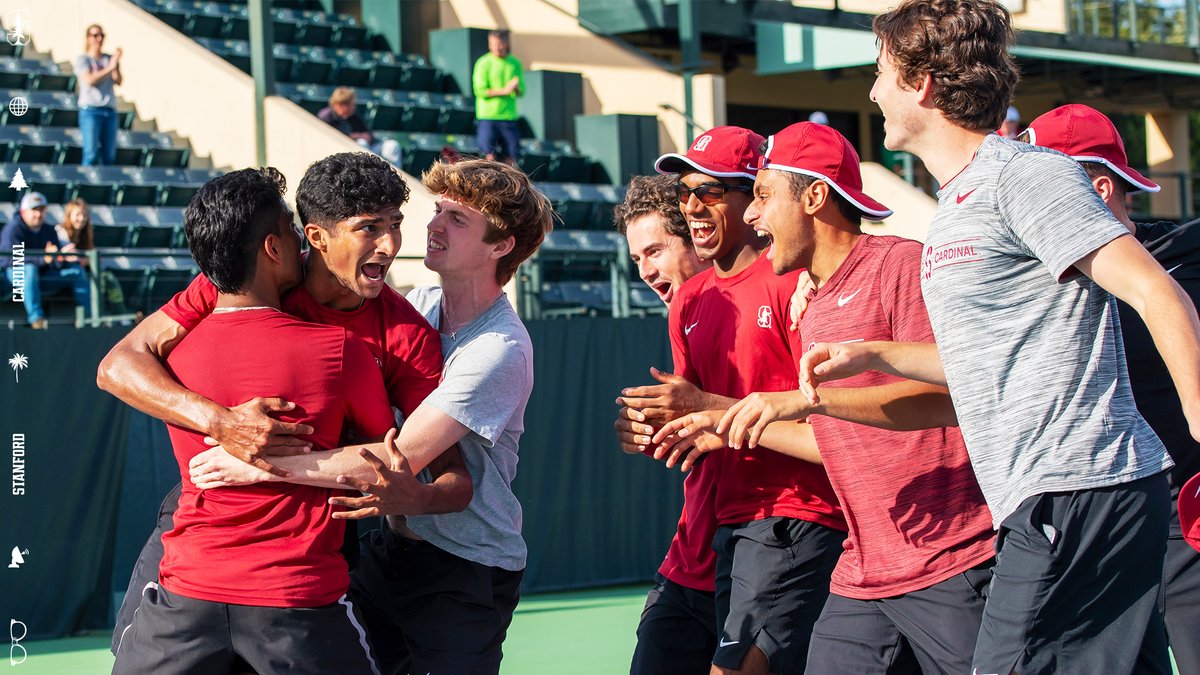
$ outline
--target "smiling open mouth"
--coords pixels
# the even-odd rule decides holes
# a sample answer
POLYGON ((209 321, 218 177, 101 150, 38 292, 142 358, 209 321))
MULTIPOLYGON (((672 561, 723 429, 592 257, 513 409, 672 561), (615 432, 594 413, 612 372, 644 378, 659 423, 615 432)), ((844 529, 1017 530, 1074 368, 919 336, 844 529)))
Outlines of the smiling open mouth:
POLYGON ((384 265, 376 263, 370 263, 362 265, 361 269, 363 275, 368 279, 372 281, 378 281, 383 279, 386 269, 384 265))

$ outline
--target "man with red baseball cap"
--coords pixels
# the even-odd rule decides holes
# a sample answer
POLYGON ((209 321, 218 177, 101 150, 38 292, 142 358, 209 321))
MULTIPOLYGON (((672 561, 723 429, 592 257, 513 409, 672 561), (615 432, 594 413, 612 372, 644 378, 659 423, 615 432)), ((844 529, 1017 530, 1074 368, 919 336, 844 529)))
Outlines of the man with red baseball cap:
MULTIPOLYGON (((715 654, 709 654, 715 671, 725 673, 799 672, 803 669, 812 628, 829 592, 829 583, 847 528, 827 477, 820 466, 766 449, 794 442, 798 435, 775 427, 764 436, 765 447, 736 452, 722 447, 692 469, 685 481, 685 513, 661 571, 666 579, 686 588, 715 592, 718 631, 715 654)), ((670 306, 669 327, 676 374, 655 374, 662 384, 626 389, 617 403, 642 412, 646 422, 656 427, 684 413, 725 408, 754 391, 783 391, 795 389, 801 338, 787 327, 788 308, 800 272, 777 276, 761 252, 764 242, 744 220, 764 138, 746 128, 717 127, 699 136, 685 154, 666 154, 655 163, 656 171, 677 174, 676 192, 699 257, 713 262, 713 267, 692 277, 677 290, 670 306)), ((675 648, 659 639, 651 650, 650 606, 639 629, 639 652, 665 654, 658 663, 634 663, 634 672, 686 672, 662 662, 675 648)), ((688 443, 712 441, 698 435, 688 443)))
MULTIPOLYGON (((1158 600, 1164 615, 1168 641, 1181 673, 1200 673, 1200 636, 1194 628, 1200 624, 1200 556, 1187 542, 1189 523, 1181 523, 1187 491, 1183 484, 1200 472, 1200 444, 1190 435, 1179 397, 1171 383, 1170 376, 1141 317, 1125 302, 1118 303, 1122 339, 1134 398, 1140 413, 1163 442, 1176 465, 1168 475, 1174 512, 1170 518, 1163 571, 1163 590, 1158 600)), ((1053 109, 1034 120, 1017 139, 1065 153, 1081 164, 1093 186, 1113 214, 1175 279, 1195 305, 1200 298, 1200 220, 1180 226, 1172 222, 1134 223, 1126 208, 1126 195, 1137 192, 1158 192, 1160 187, 1130 166, 1122 139, 1108 117, 1087 105, 1071 104, 1053 109)))
MULTIPOLYGON (((806 667, 812 673, 969 672, 994 555, 991 517, 970 466, 946 388, 871 371, 823 389, 820 405, 814 406, 798 391, 752 394, 715 418, 710 412, 688 415, 665 426, 660 435, 680 429, 685 437, 708 428, 726 434, 731 447, 755 447, 765 426, 780 420, 806 420, 849 526, 849 536, 831 582, 831 593, 814 628, 806 667), (914 418, 923 424, 934 411, 946 426, 912 431, 914 418)), ((768 256, 777 275, 806 267, 817 286, 799 328, 806 342, 904 341, 932 343, 933 337, 919 287, 921 243, 903 238, 862 234, 861 220, 886 218, 892 211, 864 192, 857 153, 844 137, 830 127, 802 122, 769 137, 755 183, 755 196, 744 219, 771 241, 768 256)))

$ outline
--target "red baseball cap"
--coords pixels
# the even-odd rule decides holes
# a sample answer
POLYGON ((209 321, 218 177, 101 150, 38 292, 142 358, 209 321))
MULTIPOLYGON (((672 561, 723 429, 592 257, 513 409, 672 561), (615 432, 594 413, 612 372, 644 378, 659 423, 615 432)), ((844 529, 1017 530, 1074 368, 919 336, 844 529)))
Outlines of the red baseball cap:
POLYGON ((1195 550, 1200 551, 1200 474, 1197 474, 1185 483, 1180 492, 1178 507, 1184 538, 1195 550))
POLYGON ((1131 187, 1133 191, 1159 192, 1160 187, 1129 166, 1122 139, 1109 118, 1093 108, 1080 104, 1069 104, 1054 109, 1036 118, 1019 138, 1033 145, 1054 149, 1070 156, 1077 161, 1103 164, 1123 178, 1131 187))
POLYGON ((685 155, 669 153, 663 155, 655 162, 654 169, 660 173, 682 173, 692 169, 716 177, 743 177, 752 180, 756 177, 757 166, 761 157, 760 147, 765 140, 762 136, 748 129, 732 126, 720 126, 712 129, 697 137, 685 155))
POLYGON ((800 122, 787 127, 768 139, 766 152, 758 168, 786 171, 812 176, 827 183, 859 210, 870 218, 881 219, 889 216, 894 212, 864 193, 858 154, 845 137, 832 127, 808 122, 800 122))

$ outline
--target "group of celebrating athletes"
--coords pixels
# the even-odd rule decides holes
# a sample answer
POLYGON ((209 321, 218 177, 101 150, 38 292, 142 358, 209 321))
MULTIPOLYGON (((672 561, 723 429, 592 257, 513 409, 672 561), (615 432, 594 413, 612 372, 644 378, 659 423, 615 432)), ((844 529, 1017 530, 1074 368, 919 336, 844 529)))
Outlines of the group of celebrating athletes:
MULTIPOLYGON (((654 165, 661 176, 634 178, 614 218, 643 280, 667 303, 674 371, 622 391, 616 428, 622 449, 686 469, 683 514, 638 625, 631 673, 1171 673, 1168 640, 1181 673, 1200 673, 1200 554, 1193 550, 1196 488, 1184 483, 1200 469, 1200 326, 1192 300, 1199 243, 1191 226, 1133 224, 1125 210, 1125 194, 1159 187, 1131 168, 1112 122, 1093 109, 1071 104, 1042 115, 1016 142, 996 136, 1019 78, 1008 50, 1013 35, 1008 11, 990 0, 908 0, 874 21, 881 49, 872 97, 885 115, 885 145, 917 155, 941 184, 926 243, 862 233, 861 221, 886 219, 892 211, 864 191, 856 150, 832 127, 804 121, 765 138, 748 129, 718 126, 654 165)), ((297 189, 298 233, 280 175, 270 168, 234 171, 206 184, 187 208, 184 227, 201 276, 115 346, 100 367, 99 385, 167 424, 183 481, 168 497, 134 571, 114 635, 115 673, 497 673, 525 565, 520 506, 511 488, 533 375, 530 338, 501 290, 552 227, 552 206, 517 168, 484 159, 437 164, 421 178, 439 202, 427 235, 426 264, 444 283, 400 296, 383 281, 398 247, 408 188, 389 164, 367 153, 347 153, 313 163, 297 189), (358 541, 348 522, 383 515, 387 525, 358 541)))
POLYGON ((925 243, 862 233, 860 221, 885 219, 892 211, 864 192, 857 153, 830 127, 803 121, 764 139, 748 129, 720 126, 699 136, 685 155, 664 154, 654 168, 671 176, 635 179, 615 216, 643 279, 668 305, 674 374, 651 371, 657 383, 623 390, 616 427, 623 449, 688 469, 679 527, 642 612, 632 673, 1171 673, 1168 640, 1180 673, 1200 673, 1200 644, 1195 631, 1200 585, 1195 519, 1200 445, 1200 327, 1192 299, 1200 294, 1195 227, 1132 223, 1125 209, 1125 194, 1160 189, 1130 166, 1110 120, 1088 106, 1067 105, 1040 116, 1016 142, 996 135, 1019 77, 1008 50, 1013 36, 1008 10, 988 0, 908 0, 873 22, 881 50, 871 98, 885 115, 885 145, 918 155, 939 182, 938 208, 925 243))

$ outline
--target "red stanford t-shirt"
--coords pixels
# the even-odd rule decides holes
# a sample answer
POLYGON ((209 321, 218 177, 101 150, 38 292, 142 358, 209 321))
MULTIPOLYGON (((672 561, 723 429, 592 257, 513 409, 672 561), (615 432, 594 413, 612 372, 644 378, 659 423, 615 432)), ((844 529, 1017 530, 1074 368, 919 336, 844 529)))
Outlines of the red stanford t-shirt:
MULTIPOLYGON (((788 307, 799 272, 776 276, 765 254, 734 277, 720 278, 711 269, 700 273, 681 286, 671 306, 669 327, 676 372, 707 392, 739 399, 755 391, 797 390, 800 338, 788 328, 788 307)), ((715 493, 716 521, 722 524, 742 523, 776 515, 797 518, 842 530, 846 527, 829 481, 821 467, 762 447, 737 451, 722 449, 703 463, 718 471, 715 493)))
MULTIPOLYGON (((831 581, 831 592, 854 599, 877 599, 924 589, 993 557, 992 520, 972 470, 960 432, 956 427, 897 433, 814 414, 810 419, 826 470, 844 510, 850 531, 831 581)), ((896 237, 861 235, 846 260, 812 299, 800 325, 806 342, 886 341, 905 342, 933 342, 933 335, 921 294, 919 274, 922 249, 921 243, 896 237)), ((822 388, 875 386, 898 382, 900 378, 872 371, 851 378, 822 384, 822 388)))
MULTIPOLYGON (((366 342, 383 374, 390 400, 407 418, 440 383, 443 364, 440 336, 408 301, 392 288, 386 286, 378 298, 366 300, 357 310, 345 311, 328 308, 315 301, 302 284, 283 298, 284 311, 310 322, 343 327, 366 342)), ((199 275, 183 290, 160 309, 187 330, 192 330, 211 313, 216 303, 217 289, 204 275, 199 275)))
MULTIPOLYGON (((162 536, 164 553, 160 569, 160 582, 171 592, 195 599, 234 604, 274 607, 317 607, 335 602, 348 589, 348 568, 341 551, 345 523, 330 517, 339 508, 328 505, 328 498, 343 491, 283 483, 270 483, 199 491, 188 478, 189 460, 206 449, 203 433, 167 425, 184 486, 172 530, 162 536)), ((381 437, 394 423, 378 367, 368 348, 344 328, 307 323, 277 310, 260 309, 214 314, 195 327, 167 358, 167 367, 175 379, 190 390, 228 407, 258 396, 279 396, 296 403, 294 411, 279 415, 285 421, 312 425, 316 432, 306 438, 321 450, 336 447, 346 422, 363 438, 381 437)))

